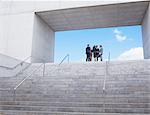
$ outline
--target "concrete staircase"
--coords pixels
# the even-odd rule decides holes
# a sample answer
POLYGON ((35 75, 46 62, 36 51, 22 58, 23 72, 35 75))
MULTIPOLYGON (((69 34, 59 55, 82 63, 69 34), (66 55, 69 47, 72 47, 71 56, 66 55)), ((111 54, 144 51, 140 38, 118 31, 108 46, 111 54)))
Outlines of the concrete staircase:
MULTIPOLYGON (((43 68, 41 68, 23 83, 16 91, 15 100, 14 99, 14 95, 12 90, 6 91, 0 91, 0 115, 133 115, 150 115, 150 60, 144 60, 142 61, 125 61, 123 62, 119 61, 109 62, 106 66, 106 62, 92 63, 77 63, 63 64, 59 66, 56 64, 46 64, 45 77, 42 76, 43 68), (105 80, 105 92, 103 89, 105 80)), ((41 64, 32 64, 24 73, 14 78, 0 77, 0 88, 4 88, 6 89, 11 88, 18 84, 25 76, 31 73, 34 69, 41 64)))

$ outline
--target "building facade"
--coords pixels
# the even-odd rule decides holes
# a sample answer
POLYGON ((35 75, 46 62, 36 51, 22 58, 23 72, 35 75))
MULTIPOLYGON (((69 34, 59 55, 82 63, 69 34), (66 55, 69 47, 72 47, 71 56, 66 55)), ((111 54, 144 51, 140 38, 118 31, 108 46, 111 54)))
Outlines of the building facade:
POLYGON ((0 4, 0 53, 14 57, 20 59, 24 59, 29 56, 35 57, 32 60, 32 62, 43 62, 36 59, 37 58, 44 60, 46 62, 54 62, 54 56, 55 32, 60 31, 74 30, 83 29, 94 28, 113 27, 122 26, 141 25, 142 27, 143 42, 144 56, 145 60, 150 58, 150 0, 131 0, 125 1, 119 0, 113 1, 107 0, 104 2, 103 0, 95 1, 67 1, 59 0, 57 1, 50 1, 46 2, 38 1, 31 1, 33 2, 28 1, 24 2, 14 1, 1 1, 0 4))

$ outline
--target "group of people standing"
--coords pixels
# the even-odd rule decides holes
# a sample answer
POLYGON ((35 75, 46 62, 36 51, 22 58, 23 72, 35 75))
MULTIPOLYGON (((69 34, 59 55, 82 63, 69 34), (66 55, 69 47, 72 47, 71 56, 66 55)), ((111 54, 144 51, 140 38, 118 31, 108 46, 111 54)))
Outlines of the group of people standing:
POLYGON ((86 48, 86 61, 92 61, 92 55, 94 57, 94 61, 98 61, 100 57, 101 62, 103 60, 102 57, 103 53, 103 49, 102 45, 99 45, 99 48, 98 45, 94 45, 92 49, 91 48, 89 44, 88 44, 86 48))

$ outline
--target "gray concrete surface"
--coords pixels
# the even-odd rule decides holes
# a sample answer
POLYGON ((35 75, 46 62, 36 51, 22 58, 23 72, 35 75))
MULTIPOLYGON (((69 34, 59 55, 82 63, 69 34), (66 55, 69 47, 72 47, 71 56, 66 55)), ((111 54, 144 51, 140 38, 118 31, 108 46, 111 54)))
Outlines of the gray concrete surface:
POLYGON ((6 55, 0 54, 0 77, 13 77, 17 75, 17 73, 18 75, 20 71, 25 69, 31 64, 27 63, 31 60, 28 60, 30 59, 26 60, 28 62, 24 62, 21 66, 20 62, 21 64, 22 60, 19 60, 12 57, 6 55))
POLYGON ((46 25, 48 24, 44 22, 39 16, 35 15, 34 16, 34 24, 33 31, 32 46, 32 51, 31 55, 34 57, 40 58, 38 59, 33 58, 32 62, 43 62, 47 63, 50 62, 54 62, 54 55, 55 35, 54 31, 49 27, 51 26, 46 25), (38 60, 41 59, 43 60, 38 60))
POLYGON ((150 52, 149 54, 150 50, 150 44, 149 46, 150 42, 150 3, 149 6, 144 17, 142 25, 142 29, 143 41, 144 57, 146 59, 150 58, 150 52))
POLYGON ((110 4, 106 5, 102 6, 103 5, 96 6, 86 7, 67 9, 41 12, 37 12, 36 14, 40 16, 54 31, 60 31, 85 29, 94 28, 98 28, 122 26, 139 25, 140 25, 142 21, 148 6, 149 5, 148 2, 135 2, 131 3, 118 4, 108 5, 110 4))
MULTIPOLYGON (((28 115, 32 114, 39 115, 64 115, 107 115, 132 115, 130 114, 139 115, 146 115, 150 114, 150 60, 143 60, 139 61, 119 61, 109 62, 109 65, 107 65, 107 75, 106 72, 106 62, 92 63, 69 63, 71 64, 64 63, 58 67, 58 64, 46 64, 46 69, 44 78, 42 75, 43 69, 44 68, 40 68, 40 70, 33 74, 31 78, 28 79, 17 89, 14 102, 14 96, 12 90, 8 91, 0 91, 0 112, 4 114, 13 115, 19 114, 28 115), (103 84, 106 76, 106 89, 104 93, 103 89, 103 84)), ((8 88, 13 87, 17 84, 27 75, 31 73, 41 64, 32 64, 28 69, 21 74, 13 78, 0 78, 0 88, 8 88)))

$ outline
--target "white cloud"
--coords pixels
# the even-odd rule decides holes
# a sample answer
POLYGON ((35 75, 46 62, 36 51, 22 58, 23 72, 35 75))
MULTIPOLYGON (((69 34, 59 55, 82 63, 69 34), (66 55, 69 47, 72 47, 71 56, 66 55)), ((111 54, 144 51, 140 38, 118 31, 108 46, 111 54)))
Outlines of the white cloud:
POLYGON ((116 29, 113 30, 115 31, 113 31, 115 35, 115 39, 120 42, 121 42, 127 39, 127 38, 120 30, 116 29))
POLYGON ((143 59, 143 48, 142 47, 139 47, 135 48, 131 48, 131 49, 124 52, 116 59, 118 60, 138 60, 143 59))
POLYGON ((117 40, 121 42, 127 39, 127 37, 123 35, 116 34, 115 36, 117 40))
POLYGON ((116 34, 122 34, 122 32, 117 29, 116 28, 113 32, 116 34))

